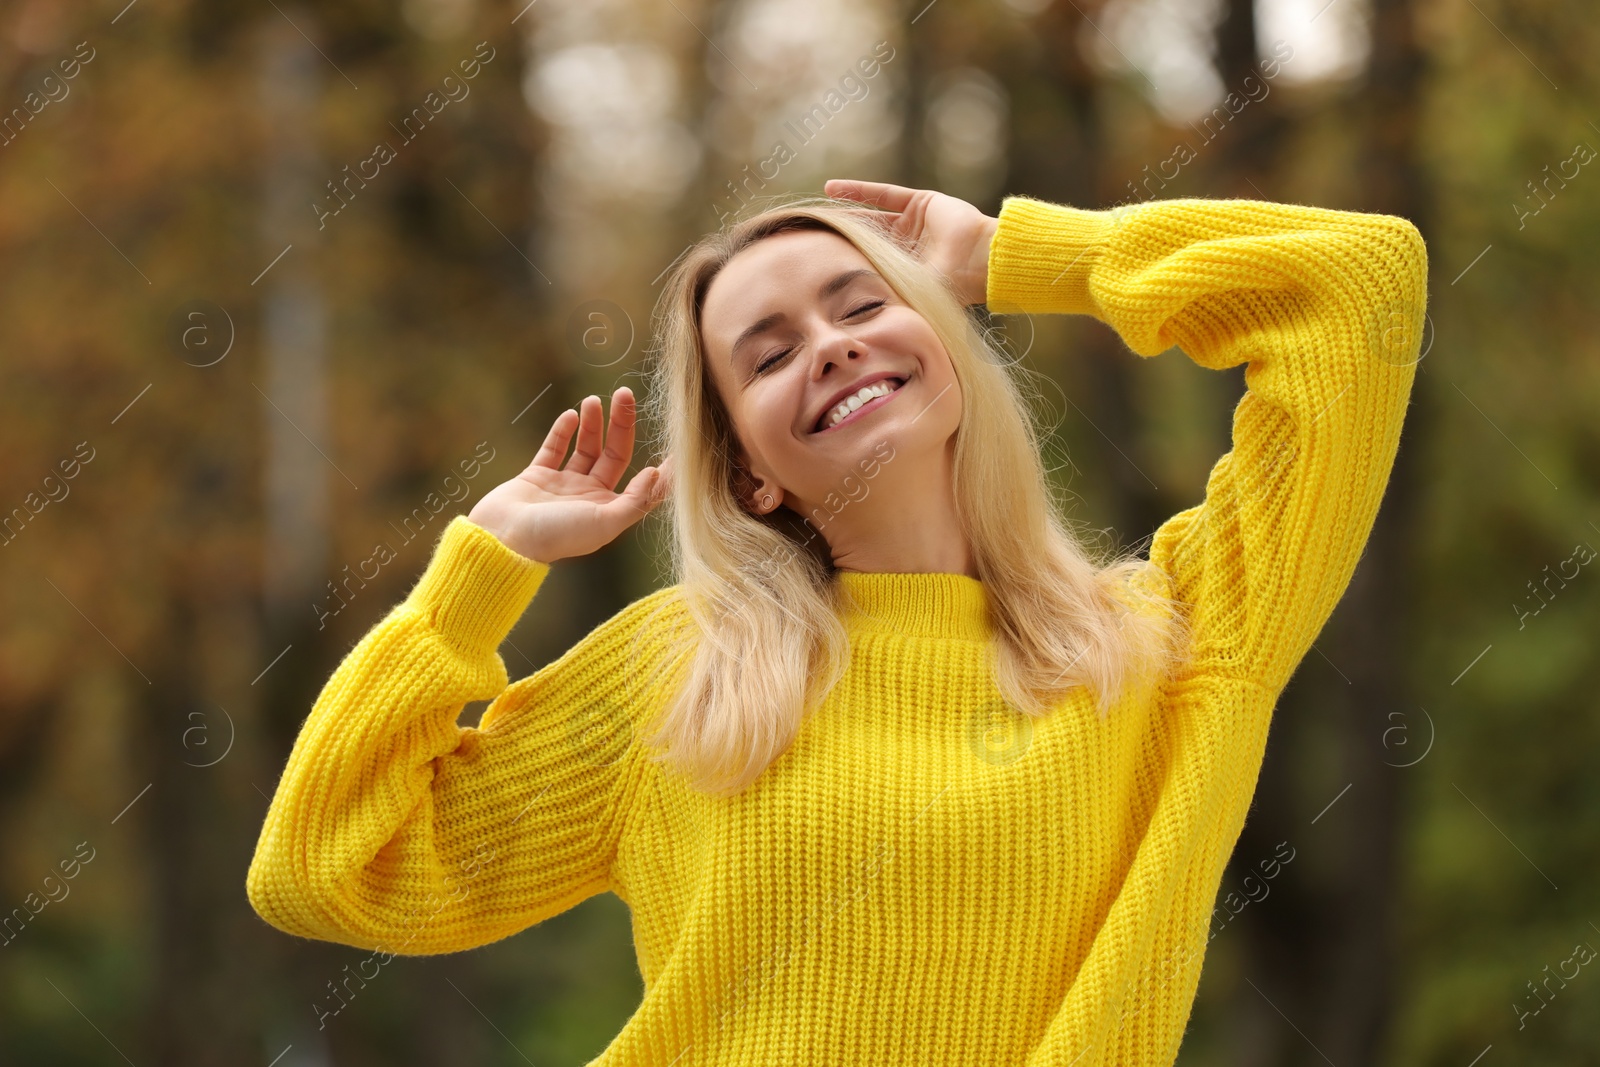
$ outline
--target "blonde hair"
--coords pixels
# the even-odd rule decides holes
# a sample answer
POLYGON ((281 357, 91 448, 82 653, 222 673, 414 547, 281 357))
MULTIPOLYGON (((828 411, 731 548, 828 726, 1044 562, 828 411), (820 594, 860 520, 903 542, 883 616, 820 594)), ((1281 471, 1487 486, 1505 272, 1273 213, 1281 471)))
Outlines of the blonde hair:
POLYGON ((804 520, 785 509, 757 516, 742 503, 751 482, 739 465, 736 432, 707 367, 700 311, 710 283, 735 254, 767 237, 794 229, 829 230, 850 242, 897 294, 929 323, 951 358, 964 405, 954 451, 954 490, 960 520, 991 610, 997 687, 1008 703, 1034 717, 1044 716, 1078 685, 1089 688, 1103 719, 1131 685, 1147 683, 1175 667, 1187 652, 1186 620, 1159 570, 1131 551, 1097 564, 1074 536, 1048 484, 1038 436, 1010 360, 962 304, 948 282, 882 223, 881 213, 850 203, 810 195, 768 207, 702 238, 677 262, 655 307, 649 387, 640 408, 675 467, 673 493, 658 509, 669 524, 670 569, 679 584, 683 609, 670 660, 680 674, 645 740, 661 759, 688 773, 695 787, 724 796, 740 792, 792 744, 805 715, 822 701, 849 664, 849 640, 841 615, 846 594, 820 537, 808 536, 804 520))

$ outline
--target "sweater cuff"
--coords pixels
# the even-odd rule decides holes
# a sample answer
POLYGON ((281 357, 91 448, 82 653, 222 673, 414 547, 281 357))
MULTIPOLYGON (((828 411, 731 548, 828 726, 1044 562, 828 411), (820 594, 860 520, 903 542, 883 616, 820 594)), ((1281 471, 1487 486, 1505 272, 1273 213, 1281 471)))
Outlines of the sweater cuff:
POLYGON ((496 652, 537 592, 550 569, 549 564, 519 555, 487 530, 459 514, 446 526, 422 575, 406 599, 406 605, 422 614, 450 643, 465 654, 496 652))
POLYGON ((1077 313, 1103 318, 1090 290, 1090 277, 1114 226, 1117 209, 1095 210, 1053 204, 1026 197, 1012 197, 1004 200, 989 254, 987 280, 987 304, 994 313, 1077 313))

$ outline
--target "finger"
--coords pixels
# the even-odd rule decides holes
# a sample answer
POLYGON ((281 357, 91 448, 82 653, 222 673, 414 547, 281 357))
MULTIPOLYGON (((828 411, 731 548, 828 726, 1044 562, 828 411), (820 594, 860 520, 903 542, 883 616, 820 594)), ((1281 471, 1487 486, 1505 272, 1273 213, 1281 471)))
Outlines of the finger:
POLYGON ((660 491, 663 496, 670 495, 675 484, 675 457, 669 453, 658 465, 658 470, 661 476, 660 491))
POLYGON ((554 421, 541 447, 531 462, 529 466, 541 466, 558 470, 565 455, 572 432, 578 421, 575 412, 569 408, 560 413, 554 421))
POLYGON ((645 468, 637 473, 629 482, 624 492, 602 506, 602 508, 620 515, 627 524, 636 521, 655 508, 666 496, 661 490, 662 479, 658 468, 645 468))
POLYGON ((825 193, 831 197, 854 200, 896 212, 904 210, 918 191, 904 186, 847 179, 833 179, 826 182, 824 187, 825 193))
POLYGON ((611 417, 603 453, 592 469, 591 475, 607 489, 613 489, 630 462, 634 446, 636 419, 636 403, 630 387, 621 386, 612 395, 611 417))
POLYGON ((603 416, 602 406, 598 397, 591 394, 582 400, 579 407, 580 419, 574 452, 564 469, 576 474, 589 474, 600 455, 602 438, 600 422, 603 416))

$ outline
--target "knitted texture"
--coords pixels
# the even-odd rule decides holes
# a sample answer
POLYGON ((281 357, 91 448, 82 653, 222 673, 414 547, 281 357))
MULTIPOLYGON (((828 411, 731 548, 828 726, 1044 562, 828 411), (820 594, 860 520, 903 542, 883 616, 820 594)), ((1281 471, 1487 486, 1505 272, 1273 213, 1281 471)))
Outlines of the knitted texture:
POLYGON ((687 617, 677 585, 626 606, 552 663, 511 685, 498 647, 548 576, 549 566, 523 558, 462 516, 447 525, 419 582, 342 660, 304 723, 273 797, 248 874, 248 898, 265 921, 292 934, 400 954, 452 953, 499 940, 607 890, 628 903, 644 999, 594 1065, 693 1065, 1170 1065, 1176 1057, 1201 972, 1213 902, 1254 792, 1274 702, 1346 587, 1371 528, 1394 458, 1415 369, 1426 298, 1426 251, 1416 228, 1401 218, 1254 201, 1181 199, 1092 211, 1014 197, 1005 201, 989 259, 988 302, 995 312, 1082 313, 1103 320, 1142 358, 1174 348, 1213 370, 1248 363, 1229 451, 1210 470, 1203 501, 1162 524, 1149 550, 1191 618, 1193 659, 1177 674, 1137 687, 1103 720, 1081 689, 1039 720, 1009 709, 994 683, 985 585, 958 573, 847 573, 852 662, 835 689, 753 786, 731 799, 699 794, 643 749, 641 728, 669 694, 666 634, 687 617), (477 729, 456 725, 464 703, 492 700, 477 729))

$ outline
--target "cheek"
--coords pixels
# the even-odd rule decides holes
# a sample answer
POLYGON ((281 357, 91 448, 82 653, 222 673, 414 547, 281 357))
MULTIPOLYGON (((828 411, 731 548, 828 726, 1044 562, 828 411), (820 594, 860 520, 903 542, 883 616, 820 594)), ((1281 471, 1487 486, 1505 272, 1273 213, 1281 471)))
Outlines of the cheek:
POLYGON ((931 368, 940 362, 949 363, 943 347, 931 326, 919 315, 907 308, 896 308, 897 314, 883 317, 880 333, 868 340, 897 353, 914 355, 931 368))
POLYGON ((930 380, 945 382, 953 378, 953 371, 950 358, 938 336, 931 328, 919 320, 916 324, 900 333, 900 339, 896 347, 900 351, 915 357, 924 375, 930 380))
POLYGON ((764 389, 747 404, 741 414, 742 432, 752 451, 770 462, 780 460, 786 449, 794 448, 792 429, 798 418, 796 404, 791 391, 775 383, 769 383, 769 388, 764 389))

